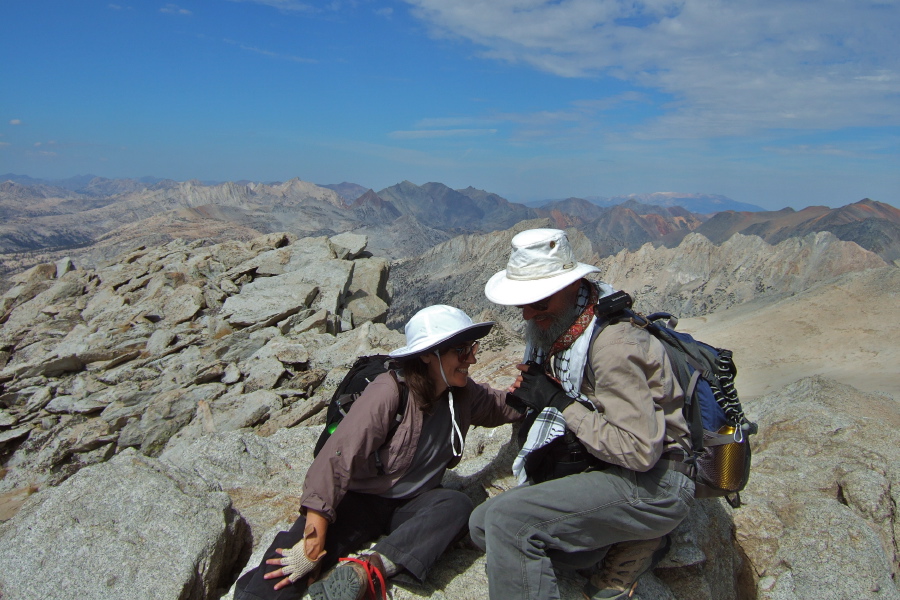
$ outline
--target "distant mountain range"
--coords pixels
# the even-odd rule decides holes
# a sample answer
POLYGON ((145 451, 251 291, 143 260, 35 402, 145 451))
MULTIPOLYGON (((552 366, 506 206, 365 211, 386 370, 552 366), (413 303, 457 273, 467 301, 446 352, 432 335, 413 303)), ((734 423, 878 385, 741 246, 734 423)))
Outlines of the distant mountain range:
POLYGON ((339 184, 319 184, 319 186, 334 190, 345 202, 349 204, 369 192, 369 188, 354 183, 344 182, 339 184))
MULTIPOLYGON (((759 236, 770 244, 777 244, 789 238, 802 237, 810 233, 829 231, 843 241, 852 241, 890 261, 900 259, 900 210, 890 205, 867 199, 835 209, 822 206, 807 207, 799 211, 789 208, 778 211, 750 212, 722 212, 714 215, 695 229, 714 243, 719 244, 729 239, 736 233, 759 236)), ((677 245, 687 232, 677 231, 667 235, 662 240, 668 248, 677 245)))
POLYGON ((572 201, 585 201, 593 205, 606 208, 630 202, 635 202, 646 205, 668 207, 681 207, 691 212, 706 215, 724 211, 763 211, 764 209, 756 205, 736 201, 721 195, 701 194, 697 193, 689 194, 673 192, 657 192, 645 194, 634 194, 623 196, 604 197, 598 196, 589 196, 582 198, 570 198, 563 200, 548 200, 528 202, 524 205, 534 208, 547 208, 551 206, 572 201))
POLYGON ((510 202, 496 194, 471 187, 455 190, 436 181, 419 186, 406 180, 377 192, 352 183, 318 185, 296 179, 281 183, 230 182, 209 184, 194 180, 182 182, 157 179, 111 179, 83 176, 60 181, 44 181, 24 176, 0 175, 0 254, 3 270, 15 270, 34 263, 38 254, 65 253, 79 256, 84 264, 96 264, 132 247, 157 244, 173 239, 247 239, 265 233, 285 230, 301 236, 331 235, 348 230, 369 235, 371 252, 396 259, 416 255, 457 235, 506 230, 525 220, 543 218, 558 227, 573 227, 584 233, 599 258, 648 244, 674 246, 693 230, 719 244, 738 232, 758 236, 773 244, 812 232, 829 231, 840 239, 855 242, 891 261, 900 258, 900 210, 868 199, 837 209, 821 207, 775 211, 721 209, 741 205, 722 196, 662 193, 607 199, 572 198, 544 203, 537 207, 510 202), (701 209, 691 210, 678 204, 689 200, 701 209))

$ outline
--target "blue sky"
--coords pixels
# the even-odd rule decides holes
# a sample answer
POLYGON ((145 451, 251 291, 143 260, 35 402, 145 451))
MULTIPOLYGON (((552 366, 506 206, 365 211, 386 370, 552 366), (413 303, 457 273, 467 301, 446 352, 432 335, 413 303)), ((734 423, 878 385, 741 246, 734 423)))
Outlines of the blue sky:
POLYGON ((841 206, 866 197, 900 206, 900 4, 897 0, 617 0, 337 0, 326 2, 283 0, 124 1, 4 0, 0 5, 0 171, 54 179, 89 173, 107 177, 155 176, 175 179, 281 181, 295 177, 321 184, 348 181, 378 190, 404 180, 485 189, 515 201, 669 191, 719 194, 772 209, 813 205, 841 206))

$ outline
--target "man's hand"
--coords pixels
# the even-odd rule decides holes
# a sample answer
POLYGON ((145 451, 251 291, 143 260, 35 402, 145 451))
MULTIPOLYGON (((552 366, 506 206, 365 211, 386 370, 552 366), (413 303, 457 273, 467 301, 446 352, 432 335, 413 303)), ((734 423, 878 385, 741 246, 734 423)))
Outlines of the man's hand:
POLYGON ((547 375, 540 366, 534 363, 516 365, 522 373, 511 387, 513 397, 529 408, 539 411, 548 406, 552 406, 561 412, 574 401, 574 400, 565 393, 560 386, 547 375))

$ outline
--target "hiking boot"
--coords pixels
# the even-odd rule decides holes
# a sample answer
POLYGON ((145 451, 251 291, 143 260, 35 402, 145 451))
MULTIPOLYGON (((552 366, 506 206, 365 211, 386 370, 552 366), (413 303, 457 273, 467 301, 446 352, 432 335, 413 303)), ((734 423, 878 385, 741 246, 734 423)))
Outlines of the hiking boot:
POLYGON ((353 558, 341 558, 342 564, 335 568, 327 578, 317 581, 310 586, 308 592, 312 600, 361 600, 366 599, 377 600, 377 587, 380 592, 381 599, 387 599, 384 575, 384 567, 380 556, 376 553, 372 553, 353 558))
POLYGON ((645 573, 651 570, 662 560, 670 546, 669 535, 660 538, 617 543, 611 547, 597 570, 589 579, 583 590, 584 597, 588 600, 625 600, 633 596, 639 578, 645 573))

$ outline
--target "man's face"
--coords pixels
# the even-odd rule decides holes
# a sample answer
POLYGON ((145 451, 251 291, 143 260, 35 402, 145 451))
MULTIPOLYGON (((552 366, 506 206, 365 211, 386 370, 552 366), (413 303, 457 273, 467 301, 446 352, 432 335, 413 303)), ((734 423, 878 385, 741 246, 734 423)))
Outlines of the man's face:
POLYGON ((578 290, 581 284, 579 280, 546 298, 528 305, 521 306, 523 318, 526 322, 526 338, 537 345, 546 348, 572 325, 580 313, 576 304, 578 290))

